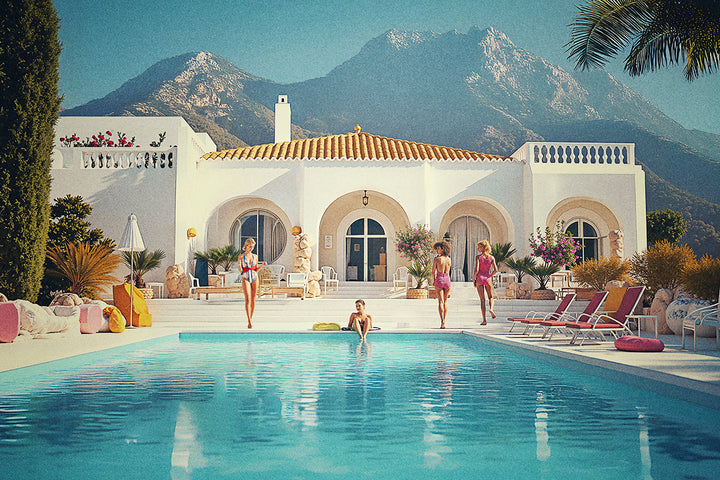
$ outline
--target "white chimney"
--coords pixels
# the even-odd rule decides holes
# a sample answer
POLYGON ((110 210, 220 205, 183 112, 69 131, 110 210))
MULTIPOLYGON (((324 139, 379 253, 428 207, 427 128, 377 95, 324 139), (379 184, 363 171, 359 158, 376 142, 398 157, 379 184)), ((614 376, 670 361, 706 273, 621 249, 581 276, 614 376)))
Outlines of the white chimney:
POLYGON ((287 95, 279 95, 277 102, 275 105, 275 143, 279 143, 289 141, 291 140, 291 111, 287 95))

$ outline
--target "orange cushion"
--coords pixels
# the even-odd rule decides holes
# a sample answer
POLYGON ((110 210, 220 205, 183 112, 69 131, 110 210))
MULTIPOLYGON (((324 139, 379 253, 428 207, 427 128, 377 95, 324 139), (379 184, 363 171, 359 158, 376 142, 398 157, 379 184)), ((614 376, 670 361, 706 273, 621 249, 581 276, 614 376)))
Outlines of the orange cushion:
POLYGON ((133 309, 132 316, 130 314, 130 284, 124 283, 123 285, 113 285, 113 298, 115 306, 119 308, 128 323, 132 317, 131 324, 134 326, 152 326, 151 315, 148 311, 147 305, 143 295, 137 287, 133 287, 133 309))
POLYGON ((627 290, 627 287, 617 287, 615 288, 611 288, 609 291, 601 311, 610 315, 617 311, 622 301, 627 290))

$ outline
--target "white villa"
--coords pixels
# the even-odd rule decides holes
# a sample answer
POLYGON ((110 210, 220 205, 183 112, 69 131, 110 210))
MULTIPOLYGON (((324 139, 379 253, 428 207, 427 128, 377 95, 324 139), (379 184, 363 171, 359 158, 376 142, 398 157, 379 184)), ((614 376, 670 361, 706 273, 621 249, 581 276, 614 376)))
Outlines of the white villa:
POLYGON ((312 271, 326 264, 335 268, 341 281, 386 281, 404 260, 394 249, 394 232, 408 225, 424 224, 440 235, 452 238, 453 281, 465 281, 472 273, 476 242, 486 238, 492 243, 511 242, 520 256, 528 255, 528 239, 537 227, 554 226, 559 219, 584 243, 584 257, 608 256, 611 252, 610 233, 623 235, 625 257, 646 247, 645 176, 640 166, 635 164, 634 143, 529 142, 507 157, 394 139, 360 131, 309 139, 290 140, 290 107, 285 96, 280 96, 276 108, 276 143, 219 151, 207 134, 195 132, 181 117, 60 117, 57 127, 53 159, 51 200, 68 194, 80 195, 94 207, 89 222, 119 243, 129 215, 134 212, 148 250, 163 249, 167 255, 163 267, 148 274, 146 280, 163 282, 165 267, 178 263, 191 271, 193 252, 234 243, 240 247, 247 237, 255 237, 260 261, 283 264, 288 272, 293 270, 292 231, 296 225, 313 239, 312 271), (81 139, 107 130, 135 136, 140 147, 124 148, 62 147, 59 139, 76 133, 81 139), (160 148, 147 147, 163 131, 168 136, 160 148), (196 230, 197 237, 187 235, 190 227, 196 230), (379 258, 386 253, 386 266, 379 258))

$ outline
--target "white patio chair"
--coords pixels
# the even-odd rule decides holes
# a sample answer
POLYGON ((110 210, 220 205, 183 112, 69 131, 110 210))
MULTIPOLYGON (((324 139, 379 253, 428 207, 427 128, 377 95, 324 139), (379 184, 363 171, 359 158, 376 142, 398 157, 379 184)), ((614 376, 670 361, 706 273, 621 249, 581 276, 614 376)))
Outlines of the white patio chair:
POLYGON ((270 264, 265 266, 270 269, 275 280, 277 286, 280 286, 280 282, 282 278, 285 273, 285 269, 284 265, 276 264, 270 264))
MULTIPOLYGON (((682 321, 682 335, 681 348, 684 349, 685 337, 686 330, 692 332, 693 338, 693 350, 696 351, 696 345, 697 327, 704 326, 715 328, 716 345, 716 349, 720 349, 720 302, 714 304, 699 308, 687 315, 682 321)), ((720 299, 720 291, 719 293, 719 301, 720 299)))
POLYGON ((190 296, 192 297, 197 287, 200 287, 199 280, 199 279, 193 276, 190 272, 186 272, 186 274, 188 278, 188 283, 190 288, 189 291, 190 296))
POLYGON ((307 296, 308 290, 308 286, 307 273, 302 273, 295 272, 291 273, 288 273, 286 279, 286 287, 303 287, 304 291, 304 296, 307 296))
POLYGON ((404 287, 407 289, 410 286, 409 281, 409 274, 407 266, 402 266, 398 267, 393 277, 393 288, 404 287))
POLYGON ((327 288, 328 284, 334 284, 337 292, 339 289, 339 282, 337 277, 337 273, 333 267, 329 266, 322 266, 321 271, 323 275, 324 287, 324 293, 327 293, 327 288))

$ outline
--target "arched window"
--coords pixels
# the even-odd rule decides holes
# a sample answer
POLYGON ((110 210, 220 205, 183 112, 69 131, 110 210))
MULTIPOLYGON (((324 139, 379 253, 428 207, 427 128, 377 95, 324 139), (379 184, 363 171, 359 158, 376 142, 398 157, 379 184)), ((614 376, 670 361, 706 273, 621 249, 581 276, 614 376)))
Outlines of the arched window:
POLYGON ((287 243, 287 235, 286 230, 279 218, 269 211, 257 209, 253 209, 244 213, 236 219, 231 229, 231 233, 232 243, 239 248, 242 248, 247 238, 253 238, 257 243, 255 252, 258 256, 260 262, 274 263, 282 254, 287 243))
POLYGON ((570 233, 574 239, 581 243, 581 247, 576 253, 579 262, 588 259, 597 259, 599 255, 599 240, 600 238, 595 227, 587 221, 581 219, 570 222, 567 227, 566 232, 570 233))

